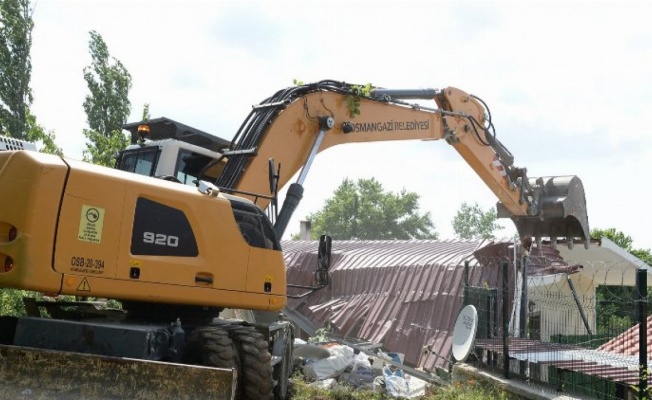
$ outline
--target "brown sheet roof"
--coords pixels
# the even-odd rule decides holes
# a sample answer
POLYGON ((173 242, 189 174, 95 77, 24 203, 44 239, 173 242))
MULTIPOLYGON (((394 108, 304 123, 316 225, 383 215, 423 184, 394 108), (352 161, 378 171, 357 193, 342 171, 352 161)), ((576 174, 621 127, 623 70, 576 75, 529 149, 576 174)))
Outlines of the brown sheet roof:
MULTIPOLYGON (((462 304, 462 283, 465 260, 471 264, 470 279, 472 284, 499 287, 498 275, 500 260, 510 256, 510 242, 451 240, 444 241, 424 240, 408 241, 334 241, 331 271, 332 281, 329 287, 301 299, 289 299, 287 308, 298 312, 320 326, 327 326, 342 335, 380 343, 388 350, 404 353, 406 364, 430 369, 445 366, 450 353, 452 327, 462 304), (426 346, 433 351, 424 352, 426 346)), ((305 241, 285 241, 283 246, 288 272, 288 282, 309 285, 313 283, 312 273, 317 263, 316 243, 305 241)), ((292 288, 289 294, 301 294, 301 290, 292 288)))
MULTIPOLYGON (((289 299, 287 307, 299 313, 321 327, 329 326, 332 330, 342 335, 380 343, 388 350, 404 353, 406 364, 431 370, 435 367, 447 367, 451 346, 451 334, 455 319, 462 305, 463 273, 465 260, 471 264, 470 281, 472 285, 500 287, 499 273, 501 260, 511 257, 511 242, 504 241, 470 240, 414 240, 410 241, 334 241, 332 247, 331 286, 300 299, 289 299)), ((288 272, 288 282, 306 285, 313 285, 313 273, 317 264, 316 241, 284 241, 283 246, 288 272)), ((569 266, 552 256, 554 252, 540 257, 549 261, 535 263, 527 269, 533 274, 569 271, 569 266)), ((289 294, 301 294, 301 289, 290 289, 289 294)))

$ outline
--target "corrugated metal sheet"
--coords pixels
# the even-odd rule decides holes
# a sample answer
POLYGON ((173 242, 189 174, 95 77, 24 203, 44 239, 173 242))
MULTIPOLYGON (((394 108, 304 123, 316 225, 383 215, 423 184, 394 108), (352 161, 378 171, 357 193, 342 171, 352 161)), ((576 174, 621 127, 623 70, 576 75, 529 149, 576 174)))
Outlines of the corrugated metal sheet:
MULTIPOLYGON (((450 352, 452 327, 463 302, 463 274, 465 260, 470 263, 470 283, 477 286, 500 287, 500 262, 511 257, 513 250, 510 242, 451 240, 444 241, 415 240, 411 241, 333 241, 331 271, 332 280, 330 286, 301 299, 289 299, 287 307, 298 312, 319 326, 326 327, 346 337, 354 337, 383 344, 386 349, 405 354, 405 364, 431 370, 435 367, 446 366, 450 352)), ((288 282, 305 285, 313 285, 313 273, 317 264, 317 241, 284 241, 283 246, 288 272, 288 282)), ((532 273, 568 270, 567 265, 553 256, 555 252, 541 256, 548 261, 535 263, 527 269, 532 273)), ((301 289, 290 289, 290 294, 301 294, 301 289)))

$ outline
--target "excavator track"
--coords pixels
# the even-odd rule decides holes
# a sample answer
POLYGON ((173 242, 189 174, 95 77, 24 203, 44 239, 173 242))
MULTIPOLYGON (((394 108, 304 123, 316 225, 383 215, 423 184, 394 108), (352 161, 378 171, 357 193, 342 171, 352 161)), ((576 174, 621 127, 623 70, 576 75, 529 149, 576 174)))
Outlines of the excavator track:
POLYGON ((268 343, 262 334, 253 327, 236 325, 228 326, 206 326, 195 329, 189 337, 187 362, 222 368, 234 368, 237 372, 236 400, 273 400, 273 390, 274 382, 272 377, 271 356, 268 349, 268 343))

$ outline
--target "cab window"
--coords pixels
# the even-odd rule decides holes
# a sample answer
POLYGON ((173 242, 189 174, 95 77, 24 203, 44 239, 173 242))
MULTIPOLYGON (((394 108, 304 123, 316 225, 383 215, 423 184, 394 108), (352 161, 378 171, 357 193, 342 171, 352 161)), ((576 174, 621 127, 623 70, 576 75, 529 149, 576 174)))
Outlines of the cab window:
POLYGON ((199 175, 206 165, 215 159, 211 157, 207 156, 187 150, 180 150, 178 154, 175 170, 175 175, 178 180, 185 184, 194 185, 199 175))
POLYGON ((116 163, 115 168, 120 170, 148 176, 154 176, 159 158, 160 150, 158 147, 145 147, 136 149, 126 150, 119 153, 116 163))

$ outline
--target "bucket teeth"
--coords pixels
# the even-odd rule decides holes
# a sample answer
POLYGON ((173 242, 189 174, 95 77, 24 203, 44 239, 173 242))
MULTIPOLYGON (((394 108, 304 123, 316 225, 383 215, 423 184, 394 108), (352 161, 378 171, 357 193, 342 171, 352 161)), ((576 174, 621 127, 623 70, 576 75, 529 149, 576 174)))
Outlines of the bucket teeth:
POLYGON ((553 177, 530 178, 529 181, 534 191, 532 198, 539 200, 531 204, 530 215, 524 216, 509 215, 500 202, 498 206, 498 215, 502 217, 509 217, 514 221, 520 237, 535 237, 538 242, 541 237, 549 238, 555 243, 559 237, 565 240, 569 248, 572 248, 574 240, 578 239, 584 243, 584 247, 588 249, 590 239, 588 217, 584 188, 580 179, 576 176, 557 176, 553 177))

